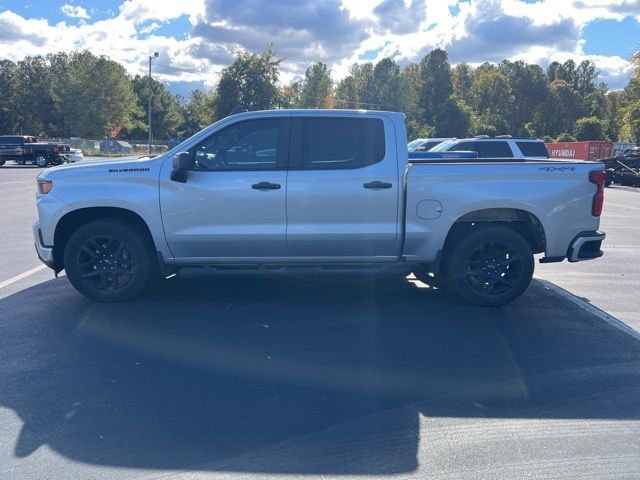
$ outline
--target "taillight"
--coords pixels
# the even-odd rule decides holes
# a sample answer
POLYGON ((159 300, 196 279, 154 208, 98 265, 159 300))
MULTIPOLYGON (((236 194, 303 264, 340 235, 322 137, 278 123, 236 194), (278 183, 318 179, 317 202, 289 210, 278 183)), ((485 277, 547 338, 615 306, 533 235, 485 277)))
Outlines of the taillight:
POLYGON ((604 197, 604 190, 606 175, 604 171, 592 171, 589 175, 589 181, 597 186, 597 190, 595 195, 593 199, 592 208, 592 215, 597 217, 601 215, 603 207, 604 197))

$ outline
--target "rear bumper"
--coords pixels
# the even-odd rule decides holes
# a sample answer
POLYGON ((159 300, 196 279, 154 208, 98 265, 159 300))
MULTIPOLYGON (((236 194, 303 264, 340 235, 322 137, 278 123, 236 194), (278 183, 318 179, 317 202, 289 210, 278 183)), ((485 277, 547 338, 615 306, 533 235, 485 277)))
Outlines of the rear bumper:
POLYGON ((54 268, 54 263, 53 247, 44 245, 40 228, 40 223, 38 220, 33 226, 33 231, 35 246, 37 253, 38 257, 44 264, 50 268, 54 268))
POLYGON ((575 237, 570 246, 567 253, 567 258, 569 262, 576 262, 594 259, 601 257, 603 253, 601 249, 601 244, 606 235, 604 232, 596 231, 591 232, 582 232, 575 237))

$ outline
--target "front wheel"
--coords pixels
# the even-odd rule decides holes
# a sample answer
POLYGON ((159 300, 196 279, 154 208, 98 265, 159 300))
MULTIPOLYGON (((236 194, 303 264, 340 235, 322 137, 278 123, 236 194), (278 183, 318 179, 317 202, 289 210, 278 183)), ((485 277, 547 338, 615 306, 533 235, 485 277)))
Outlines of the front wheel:
POLYGON ((154 262, 150 247, 144 239, 142 232, 134 226, 122 221, 106 219, 89 223, 76 230, 68 241, 64 251, 64 266, 68 277, 73 286, 82 294, 92 300, 103 302, 114 302, 128 300, 136 296, 146 287, 154 272, 154 262))
POLYGON ((34 162, 38 167, 43 168, 47 167, 49 162, 47 156, 43 154, 37 154, 35 158, 34 157, 34 162))
POLYGON ((534 272, 534 261, 532 249, 524 237, 508 227, 498 226, 479 227, 457 241, 445 256, 444 268, 448 289, 454 294, 465 301, 473 304, 485 306, 498 306, 506 304, 518 298, 529 286, 534 272))

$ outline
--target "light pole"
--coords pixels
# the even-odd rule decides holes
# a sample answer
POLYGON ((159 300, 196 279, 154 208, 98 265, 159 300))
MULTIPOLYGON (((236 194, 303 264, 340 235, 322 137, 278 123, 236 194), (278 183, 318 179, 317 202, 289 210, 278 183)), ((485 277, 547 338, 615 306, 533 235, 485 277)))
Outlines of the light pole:
POLYGON ((149 55, 149 67, 148 90, 148 155, 151 156, 152 132, 152 123, 151 112, 152 96, 151 73, 152 60, 158 57, 158 52, 154 52, 153 55, 149 55))

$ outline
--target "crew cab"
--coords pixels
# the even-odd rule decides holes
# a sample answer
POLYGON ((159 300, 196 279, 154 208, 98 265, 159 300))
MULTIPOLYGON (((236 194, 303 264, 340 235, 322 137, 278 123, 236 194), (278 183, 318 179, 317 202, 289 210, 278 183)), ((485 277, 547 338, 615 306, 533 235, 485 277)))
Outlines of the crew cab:
POLYGON ((214 274, 258 274, 363 272, 407 275, 412 272, 430 286, 436 282, 467 302, 484 305, 502 305, 522 295, 532 279, 535 253, 544 253, 543 262, 576 261, 598 258, 605 234, 598 231, 603 199, 604 167, 598 162, 488 159, 409 160, 403 113, 345 110, 276 110, 242 113, 229 116, 208 127, 166 153, 156 157, 102 162, 87 161, 44 171, 37 177, 39 221, 32 227, 38 256, 57 273, 64 269, 73 286, 84 295, 96 301, 121 301, 138 295, 153 277, 198 270, 214 274))
POLYGON ((483 135, 472 138, 456 139, 442 142, 430 149, 431 152, 466 151, 477 151, 479 158, 507 158, 538 159, 542 160, 550 158, 545 144, 542 140, 531 137, 513 137, 509 135, 503 135, 492 137, 483 135))
POLYGON ((42 168, 52 165, 60 165, 66 160, 65 155, 70 153, 70 148, 68 145, 51 142, 39 142, 34 136, 15 136, 5 135, 0 137, 0 166, 4 165, 8 160, 13 161, 20 166, 29 163, 34 164, 42 168))

